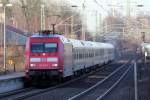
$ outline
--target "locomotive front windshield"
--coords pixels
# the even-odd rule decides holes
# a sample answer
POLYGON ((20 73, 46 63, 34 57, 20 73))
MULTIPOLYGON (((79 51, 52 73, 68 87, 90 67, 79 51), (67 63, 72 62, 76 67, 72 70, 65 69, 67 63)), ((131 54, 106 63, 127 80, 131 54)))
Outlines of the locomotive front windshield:
POLYGON ((31 52, 34 53, 52 53, 57 52, 57 43, 32 43, 31 46, 31 52))

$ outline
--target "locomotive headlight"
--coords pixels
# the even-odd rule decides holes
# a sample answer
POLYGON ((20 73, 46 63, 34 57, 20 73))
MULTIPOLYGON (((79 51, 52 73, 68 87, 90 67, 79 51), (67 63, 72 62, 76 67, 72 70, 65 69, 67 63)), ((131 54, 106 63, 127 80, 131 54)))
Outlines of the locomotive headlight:
POLYGON ((57 67, 59 65, 57 64, 52 64, 52 66, 57 67))
POLYGON ((43 57, 44 56, 47 54, 43 53, 43 57))
POLYGON ((37 65, 33 64, 30 64, 31 67, 35 67, 37 65))
POLYGON ((145 56, 149 55, 147 54, 149 53, 145 52, 145 56))

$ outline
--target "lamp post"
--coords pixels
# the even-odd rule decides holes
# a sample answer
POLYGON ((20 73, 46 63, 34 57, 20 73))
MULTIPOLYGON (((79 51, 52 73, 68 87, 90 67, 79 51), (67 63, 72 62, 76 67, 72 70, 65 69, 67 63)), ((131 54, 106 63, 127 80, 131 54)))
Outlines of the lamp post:
MULTIPOLYGON (((82 35, 81 36, 83 40, 86 40, 86 36, 85 27, 86 20, 85 15, 85 6, 86 8, 85 4, 85 0, 83 0, 82 7, 81 5, 82 9, 82 22, 83 20, 82 25, 82 35)), ((79 6, 73 5, 71 6, 73 7, 77 7, 79 6)))
POLYGON ((66 26, 67 22, 66 20, 65 23, 65 36, 67 33, 67 24, 66 26))
POLYGON ((4 38, 3 36, 4 40, 3 43, 4 41, 4 48, 3 46, 4 52, 3 51, 4 55, 4 67, 3 65, 5 73, 6 71, 6 7, 11 7, 13 5, 11 4, 7 4, 3 5, 5 4, 0 4, 0 7, 3 7, 4 15, 4 21, 3 26, 4 24, 4 30, 3 28, 4 32, 4 38))
POLYGON ((41 30, 45 30, 45 10, 44 12, 45 8, 45 5, 43 4, 41 4, 41 30))
POLYGON ((85 0, 84 0, 82 4, 82 21, 83 19, 82 26, 82 39, 85 40, 86 40, 86 37, 85 34, 86 36, 85 31, 85 25, 86 21, 84 20, 86 20, 85 15, 85 0))
MULTIPOLYGON (((142 38, 142 42, 145 42, 145 33, 146 32, 141 32, 142 38)), ((139 5, 135 5, 139 8, 141 8, 145 6, 141 4, 140 4, 139 5)), ((141 22, 140 24, 142 25, 141 30, 143 31, 144 27, 144 24, 141 22)), ((138 20, 139 22, 141 21, 139 20, 138 20)))

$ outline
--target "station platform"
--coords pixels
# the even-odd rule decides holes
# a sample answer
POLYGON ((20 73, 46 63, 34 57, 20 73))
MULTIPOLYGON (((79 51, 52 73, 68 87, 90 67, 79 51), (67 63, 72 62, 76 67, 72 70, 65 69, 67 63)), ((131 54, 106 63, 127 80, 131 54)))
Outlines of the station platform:
POLYGON ((23 78, 25 75, 25 73, 23 72, 12 72, 14 73, 9 73, 4 75, 0 75, 0 94, 3 93, 15 90, 23 88, 23 78))
POLYGON ((12 72, 14 73, 3 74, 5 75, 0 75, 0 81, 12 79, 17 78, 24 77, 25 75, 25 73, 23 72, 12 72))

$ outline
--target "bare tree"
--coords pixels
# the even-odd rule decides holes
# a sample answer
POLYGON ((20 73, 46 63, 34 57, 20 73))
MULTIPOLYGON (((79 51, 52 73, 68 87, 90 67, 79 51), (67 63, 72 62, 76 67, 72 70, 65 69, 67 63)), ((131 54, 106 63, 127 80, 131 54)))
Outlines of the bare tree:
POLYGON ((21 5, 23 14, 24 14, 26 23, 27 29, 30 33, 31 32, 33 31, 32 25, 33 27, 33 22, 35 18, 36 15, 36 19, 39 19, 40 15, 39 14, 40 10, 39 12, 41 1, 42 0, 20 0, 21 5))

